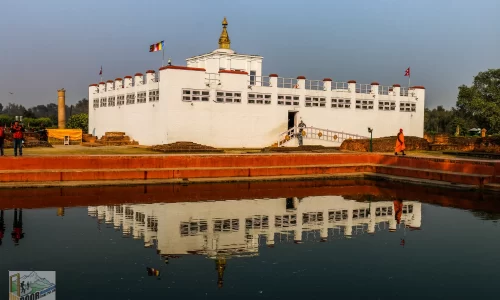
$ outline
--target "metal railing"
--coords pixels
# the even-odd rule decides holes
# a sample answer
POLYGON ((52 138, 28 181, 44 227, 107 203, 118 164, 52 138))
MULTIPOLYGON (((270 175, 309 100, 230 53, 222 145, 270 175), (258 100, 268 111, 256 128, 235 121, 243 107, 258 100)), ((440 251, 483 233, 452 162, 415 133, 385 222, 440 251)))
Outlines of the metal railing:
POLYGON ((381 95, 390 95, 391 91, 392 93, 393 88, 388 86, 379 86, 378 94, 381 95))
POLYGON ((253 86, 258 86, 271 87, 270 77, 268 76, 259 76, 249 75, 248 85, 253 86))
POLYGON ((278 80, 278 88, 299 88, 298 81, 297 79, 293 78, 283 78, 279 77, 278 80))
POLYGON ((323 91, 324 89, 324 82, 320 80, 305 80, 305 89, 310 90, 319 90, 323 91))
POLYGON ((408 95, 408 88, 404 87, 401 87, 400 90, 400 96, 404 96, 407 97, 408 95))
POLYGON ((372 89, 370 84, 356 84, 356 93, 369 94, 371 93, 372 89))
MULTIPOLYGON (((331 130, 312 127, 304 127, 303 130, 306 135, 302 134, 303 139, 313 139, 341 143, 345 140, 352 139, 368 139, 368 137, 355 134, 348 133, 331 130)), ((278 136, 277 147, 284 146, 288 142, 298 137, 299 133, 299 127, 293 127, 282 133, 278 136)))
POLYGON ((218 85, 220 82, 220 75, 217 73, 205 73, 205 83, 207 87, 209 87, 213 85, 218 85))
POLYGON ((348 89, 348 83, 346 82, 332 82, 332 90, 343 90, 348 91, 349 87, 348 89))

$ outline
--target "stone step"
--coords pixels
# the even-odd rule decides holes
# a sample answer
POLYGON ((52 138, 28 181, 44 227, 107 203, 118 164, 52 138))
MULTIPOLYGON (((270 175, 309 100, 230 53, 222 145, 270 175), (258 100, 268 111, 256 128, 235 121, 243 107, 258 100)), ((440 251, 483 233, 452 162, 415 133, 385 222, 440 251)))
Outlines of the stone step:
POLYGON ((110 180, 139 180, 172 179, 213 178, 250 177, 254 178, 276 176, 291 176, 316 175, 362 173, 371 173, 402 177, 445 182, 454 184, 478 186, 482 187, 493 182, 493 176, 486 175, 412 168, 370 164, 337 164, 335 165, 313 165, 249 167, 175 168, 148 168, 126 169, 76 169, 54 170, 8 170, 0 172, 0 182, 34 182, 57 181, 87 181, 110 180))

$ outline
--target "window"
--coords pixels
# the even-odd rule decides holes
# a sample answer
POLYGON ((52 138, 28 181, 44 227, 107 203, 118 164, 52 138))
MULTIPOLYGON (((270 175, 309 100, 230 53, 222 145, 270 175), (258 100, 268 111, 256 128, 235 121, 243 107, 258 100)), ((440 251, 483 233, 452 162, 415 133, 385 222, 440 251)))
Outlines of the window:
POLYGON ((127 94, 126 99, 126 103, 127 105, 132 104, 136 103, 135 102, 135 94, 127 94))
POLYGON ((187 236, 195 236, 203 233, 208 231, 208 225, 206 220, 200 220, 198 221, 194 220, 190 222, 181 222, 180 225, 180 234, 182 237, 187 236))
POLYGON ((256 81, 256 71, 250 71, 250 85, 255 85, 256 81))
POLYGON ((332 98, 331 101, 331 108, 343 108, 350 109, 351 105, 351 100, 349 99, 344 99, 332 98))
POLYGON ((407 102, 400 102, 400 111, 405 112, 415 112, 416 110, 416 105, 415 103, 407 102))
POLYGON ((101 101, 100 106, 102 107, 106 107, 107 105, 107 98, 105 97, 100 99, 102 100, 101 101))
POLYGON ((119 106, 124 105, 125 101, 124 100, 124 95, 118 95, 117 98, 117 105, 119 106))
POLYGON ((248 103, 251 104, 271 104, 271 94, 265 94, 253 93, 249 93, 248 96, 248 103))
POLYGON ((305 106, 308 107, 326 107, 326 98, 324 97, 314 97, 306 96, 305 101, 305 106))
POLYGON ((311 224, 309 225, 321 223, 323 222, 323 212, 309 212, 307 213, 303 213, 302 224, 311 224))
POLYGON ((245 228, 248 229, 268 229, 269 227, 269 217, 265 215, 256 215, 248 219, 247 217, 245 220, 245 228))
POLYGON ((223 103, 241 103, 241 93, 237 92, 217 92, 216 101, 216 102, 223 103))
POLYGON ((137 95, 137 103, 146 103, 146 92, 144 91, 140 92, 138 92, 137 95))
POLYGON ((379 110, 390 111, 395 111, 396 107, 396 102, 394 101, 380 101, 379 100, 378 105, 379 110))
POLYGON ((95 108, 99 108, 99 98, 94 98, 93 101, 93 107, 95 108))
POLYGON ((368 110, 372 110, 373 108, 373 100, 356 100, 356 109, 368 110))
POLYGON ((278 105, 287 105, 291 106, 291 105, 295 106, 299 106, 299 96, 285 95, 278 95, 278 105))
POLYGON ((359 209, 353 210, 353 219, 360 219, 367 218, 370 212, 371 211, 367 208, 365 209, 359 209))
POLYGON ((279 228, 288 227, 292 227, 297 225, 297 218, 296 214, 293 214, 289 215, 283 215, 275 216, 275 227, 279 228))
POLYGON ((239 231, 239 219, 220 219, 218 220, 214 220, 213 222, 214 232, 235 232, 239 231))
POLYGON ((159 100, 159 90, 153 90, 149 91, 149 102, 158 102, 159 100))
POLYGON ((329 222, 337 222, 345 220, 349 219, 348 218, 348 210, 331 210, 333 211, 329 211, 328 214, 329 222))
POLYGON ((183 89, 182 92, 183 93, 182 98, 183 96, 182 101, 188 101, 186 102, 195 101, 209 101, 210 95, 209 90, 197 90, 183 89))
POLYGON ((108 97, 108 107, 114 107, 115 105, 115 96, 112 96, 108 97))

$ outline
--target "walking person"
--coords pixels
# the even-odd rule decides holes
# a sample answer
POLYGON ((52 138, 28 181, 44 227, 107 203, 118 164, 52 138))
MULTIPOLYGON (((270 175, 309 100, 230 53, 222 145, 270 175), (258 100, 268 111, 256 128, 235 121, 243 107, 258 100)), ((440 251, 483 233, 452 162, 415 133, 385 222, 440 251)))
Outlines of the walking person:
POLYGON ((405 146, 404 138, 403 129, 400 129, 400 131, 397 135, 396 145, 395 150, 395 155, 398 155, 398 152, 401 152, 404 157, 406 155, 404 151, 406 147, 405 146))
POLYGON ((304 120, 301 120, 298 126, 299 128, 299 132, 297 136, 298 137, 299 145, 300 146, 304 145, 303 144, 303 131, 306 126, 306 124, 302 121, 304 120))
POLYGON ((4 127, 0 127, 0 156, 4 156, 4 149, 5 133, 5 129, 4 127))
POLYGON ((17 156, 18 152, 18 148, 19 150, 19 156, 23 155, 22 151, 23 143, 23 139, 25 130, 23 126, 18 123, 20 122, 16 121, 15 121, 11 128, 11 131, 13 135, 14 152, 14 156, 17 156))

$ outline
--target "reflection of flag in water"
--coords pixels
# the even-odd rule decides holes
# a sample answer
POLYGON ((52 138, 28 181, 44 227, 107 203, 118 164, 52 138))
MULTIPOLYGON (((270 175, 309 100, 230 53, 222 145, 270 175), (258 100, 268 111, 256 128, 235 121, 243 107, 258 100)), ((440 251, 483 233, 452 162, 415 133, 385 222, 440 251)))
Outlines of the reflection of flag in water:
POLYGON ((160 276, 160 271, 156 269, 152 268, 146 267, 148 274, 148 276, 153 276, 157 277, 160 276))

